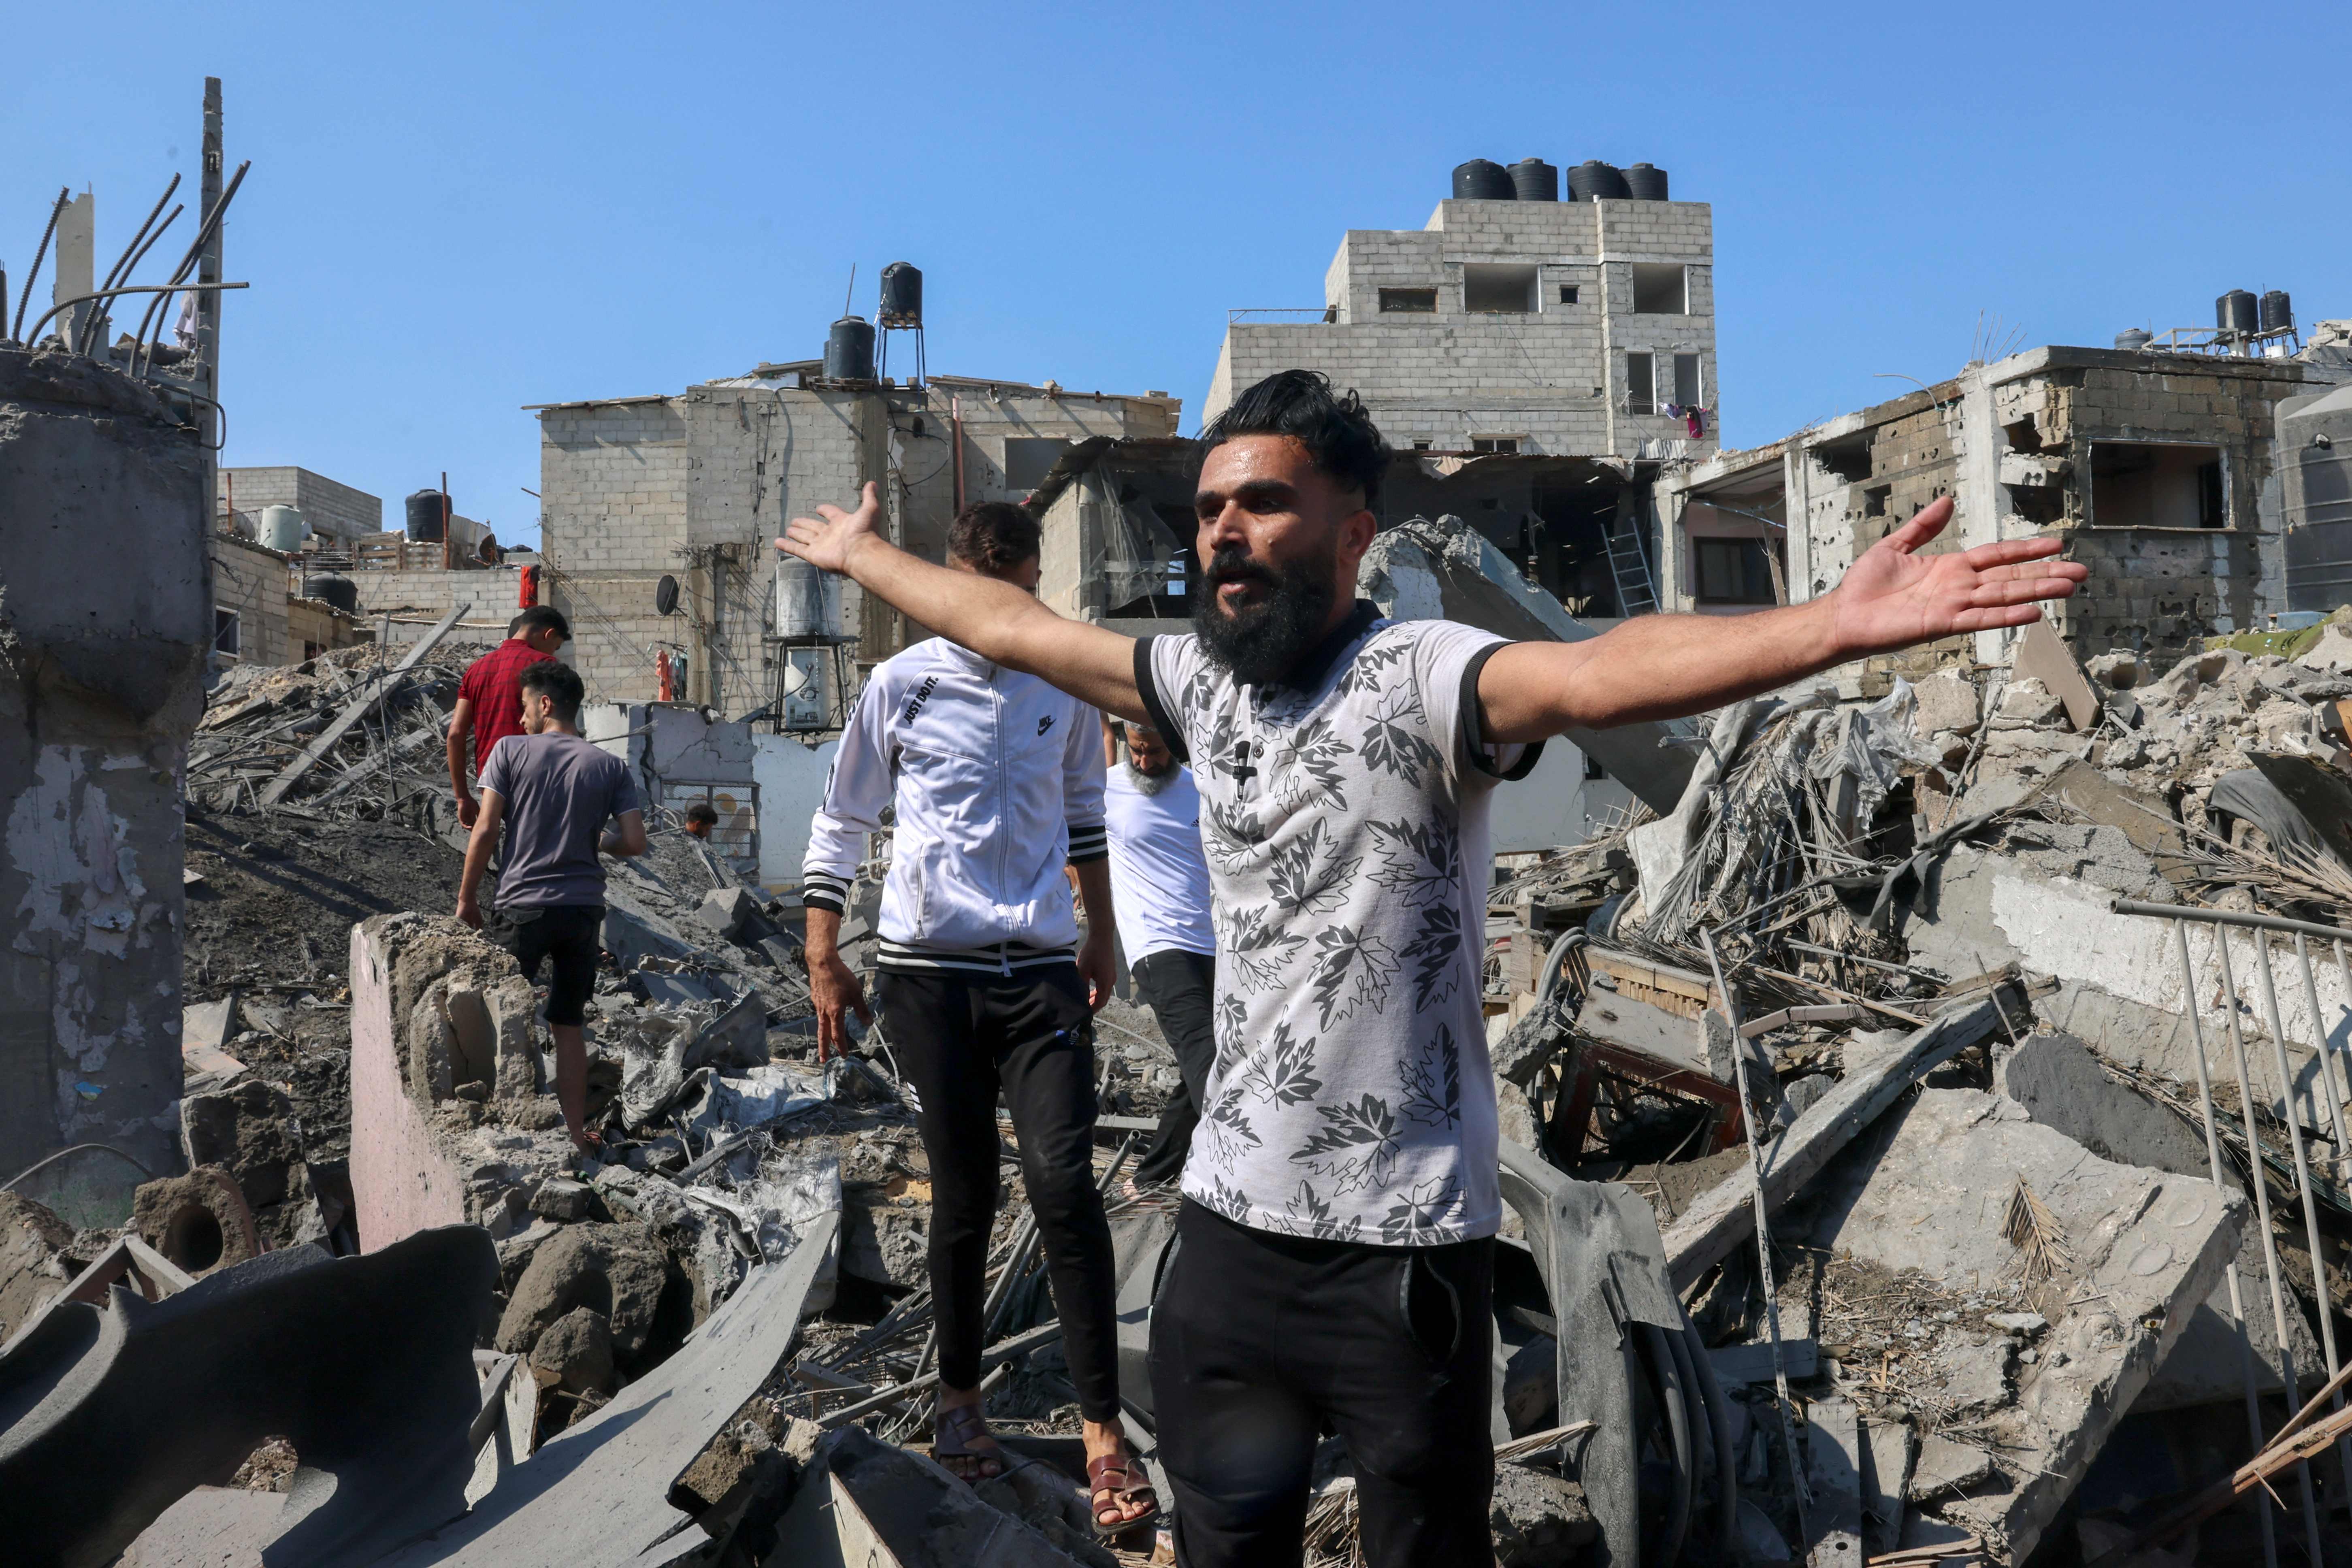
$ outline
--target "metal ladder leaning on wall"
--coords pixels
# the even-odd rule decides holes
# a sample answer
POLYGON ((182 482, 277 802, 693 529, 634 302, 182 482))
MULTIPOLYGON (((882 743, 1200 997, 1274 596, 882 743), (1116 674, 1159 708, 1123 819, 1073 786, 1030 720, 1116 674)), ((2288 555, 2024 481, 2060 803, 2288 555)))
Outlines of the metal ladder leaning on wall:
POLYGON ((1624 617, 1657 612, 1659 605, 1654 593, 1654 581, 1635 528, 1630 521, 1612 530, 1605 536, 1620 615, 1624 617))

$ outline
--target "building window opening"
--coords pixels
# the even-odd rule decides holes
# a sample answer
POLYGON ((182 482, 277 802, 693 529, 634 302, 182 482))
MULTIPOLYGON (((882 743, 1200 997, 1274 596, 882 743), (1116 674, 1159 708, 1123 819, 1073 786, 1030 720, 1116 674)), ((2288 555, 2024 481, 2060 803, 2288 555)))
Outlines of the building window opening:
POLYGON ((1633 289, 1633 313, 1680 315, 1688 313, 1685 268, 1679 264, 1631 263, 1633 289))
POLYGON ((1412 441, 1412 447, 1414 451, 1426 452, 1433 449, 1433 442, 1426 438, 1417 438, 1412 441))
POLYGON ((1473 313, 1533 313, 1537 309, 1538 268, 1533 265, 1504 264, 1465 264, 1464 268, 1464 310, 1473 313))
POLYGON ((1628 412, 1647 416, 1656 412, 1654 356, 1648 353, 1629 353, 1627 356, 1626 399, 1628 412))
POLYGON ((1891 486, 1877 486, 1866 488, 1864 492, 1863 515, 1866 518, 1882 518, 1887 515, 1891 496, 1891 486))
POLYGON ((1379 309, 1381 313, 1435 313, 1437 310, 1437 289, 1433 288, 1383 288, 1378 290, 1379 309))
POLYGON ((1686 409, 1704 407, 1700 373, 1700 356, 1696 353, 1678 353, 1673 359, 1674 392, 1673 403, 1686 409))
POLYGON ((2230 526, 2221 448, 2206 445, 2095 441, 2091 445, 2091 522, 2093 526, 2178 529, 2221 529, 2230 526))
POLYGON ((241 651, 241 624, 239 612, 215 606, 213 651, 236 658, 241 651))
POLYGON ((1605 769, 1596 758, 1590 753, 1585 753, 1583 757, 1582 777, 1588 781, 1602 781, 1608 777, 1605 769))
POLYGON ((1520 450, 1521 437, 1514 436, 1490 436, 1486 437, 1472 437, 1471 451, 1479 454, 1517 455, 1520 450))
POLYGON ((1559 285, 1558 291, 1558 302, 1562 305, 1576 305, 1579 301, 1579 285, 1559 285))
POLYGON ((1073 443, 1064 439, 1031 437, 1009 437, 1005 439, 1004 484, 1008 490, 1024 494, 1035 490, 1073 443))
POLYGON ((1768 549, 1777 551, 1777 544, 1752 539, 1701 539, 1692 541, 1696 580, 1696 598, 1701 604, 1769 605, 1777 603, 1771 562, 1766 557, 1768 549))

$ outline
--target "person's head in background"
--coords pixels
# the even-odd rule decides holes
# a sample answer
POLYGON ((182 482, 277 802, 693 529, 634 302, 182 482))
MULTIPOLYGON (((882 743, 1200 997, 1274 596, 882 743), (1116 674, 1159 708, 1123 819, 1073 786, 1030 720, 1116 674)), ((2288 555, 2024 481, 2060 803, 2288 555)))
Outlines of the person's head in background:
POLYGON ((952 568, 1006 582, 1034 593, 1041 576, 1041 526, 1024 508, 1007 501, 984 501, 967 506, 950 525, 948 536, 948 563, 952 568))
POLYGON ((1128 782, 1140 794, 1158 795, 1175 777, 1179 764, 1162 735, 1151 724, 1137 721, 1112 721, 1112 731, 1120 742, 1120 763, 1128 782))
POLYGON ((706 801, 695 801, 687 807, 683 815, 684 830, 689 835, 703 839, 709 839, 718 824, 718 815, 712 805, 706 801))
POLYGON ((526 734, 564 733, 576 734, 578 714, 584 699, 584 683, 577 672, 558 661, 549 660, 529 665, 517 679, 521 695, 521 720, 526 734))
POLYGON ((559 611, 548 605, 535 605, 521 611, 509 624, 509 638, 521 641, 537 651, 553 657, 572 637, 567 618, 559 611))

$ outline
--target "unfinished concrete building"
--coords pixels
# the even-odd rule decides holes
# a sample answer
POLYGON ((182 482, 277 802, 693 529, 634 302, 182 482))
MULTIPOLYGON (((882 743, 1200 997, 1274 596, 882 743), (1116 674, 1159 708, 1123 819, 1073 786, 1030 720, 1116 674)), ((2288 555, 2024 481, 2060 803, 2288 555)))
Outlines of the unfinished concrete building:
POLYGON ((1507 198, 1443 199, 1421 230, 1349 230, 1326 274, 1322 306, 1295 310, 1234 310, 1202 412, 1204 424, 1262 377, 1292 367, 1318 370, 1358 393, 1397 448, 1465 455, 1496 452, 1654 459, 1712 450, 1717 401, 1711 210, 1706 204, 1664 200, 1659 174, 1656 199, 1559 199, 1543 196, 1541 183, 1485 187, 1507 198))
MULTIPOLYGON (((1663 526, 1660 598, 1666 608, 1717 615, 1814 597, 1834 586, 1853 559, 1934 499, 1952 497, 1956 520, 1932 549, 1964 549, 1998 540, 2055 533, 2092 573, 2082 592, 2051 609, 2053 624, 2081 658, 2123 648, 2165 668, 2211 635, 2263 629, 2286 602, 2277 409, 2322 371, 2299 360, 2157 350, 2043 346, 1970 367, 1931 387, 1813 426, 1763 447, 1717 454, 1673 468, 1655 491, 1663 526)), ((2003 633, 1988 632, 1904 656, 1906 670, 1963 658, 1990 664, 2002 658, 2003 633)))
POLYGON ((221 514, 257 523, 267 507, 282 506, 296 508, 311 532, 332 540, 357 541, 383 531, 383 501, 379 498, 299 466, 223 468, 216 473, 217 502, 221 514))
POLYGON ((569 655, 599 700, 643 700, 661 694, 662 668, 670 671, 670 695, 738 717, 766 711, 815 689, 823 700, 803 703, 803 728, 834 728, 857 684, 856 665, 870 665, 928 634, 844 584, 836 630, 787 628, 778 617, 776 536, 794 513, 853 500, 868 480, 881 484, 894 541, 931 560, 942 559, 947 525, 967 501, 1027 499, 1071 446, 1097 437, 1172 437, 1181 404, 1160 392, 1127 395, 942 375, 920 384, 824 374, 819 362, 800 362, 698 384, 682 393, 542 405, 542 542, 551 601, 568 614, 576 636, 569 655), (662 613, 660 583, 675 580, 675 611, 662 613))

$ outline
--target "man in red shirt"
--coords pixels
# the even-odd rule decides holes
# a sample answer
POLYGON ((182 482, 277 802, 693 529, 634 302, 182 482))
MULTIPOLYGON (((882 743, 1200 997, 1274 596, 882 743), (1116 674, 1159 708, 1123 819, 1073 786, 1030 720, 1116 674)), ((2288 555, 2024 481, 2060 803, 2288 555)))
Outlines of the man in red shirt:
POLYGON ((446 737, 446 758, 461 825, 470 829, 478 818, 478 805, 471 787, 468 749, 476 761, 486 760, 491 749, 505 736, 524 734, 520 677, 528 667, 551 658, 572 636, 566 617, 553 607, 540 605, 525 609, 510 624, 509 639, 467 668, 446 737))

